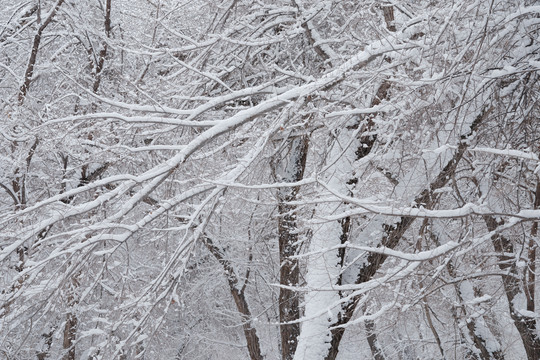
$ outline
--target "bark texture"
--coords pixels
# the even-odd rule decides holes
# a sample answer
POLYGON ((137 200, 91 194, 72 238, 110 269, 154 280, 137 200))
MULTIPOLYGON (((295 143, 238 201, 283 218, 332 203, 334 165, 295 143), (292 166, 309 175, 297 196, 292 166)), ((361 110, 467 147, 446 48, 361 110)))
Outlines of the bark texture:
MULTIPOLYGON (((288 187, 278 189, 278 202, 279 218, 278 222, 280 265, 280 284, 293 287, 299 285, 300 273, 297 260, 290 257, 296 255, 298 250, 298 232, 296 210, 296 206, 289 203, 297 199, 299 187, 288 187)), ((300 334, 300 324, 290 322, 298 320, 300 316, 298 293, 293 290, 281 287, 279 297, 279 310, 282 360, 288 360, 293 359, 298 343, 298 338, 300 334)), ((308 136, 300 136, 292 139, 283 151, 282 157, 275 166, 275 177, 282 182, 297 182, 303 178, 307 155, 308 143, 308 136)))
POLYGON ((26 69, 23 82, 19 90, 18 99, 19 105, 23 104, 31 84, 32 78, 34 72, 34 68, 36 63, 42 36, 43 32, 53 19, 64 0, 59 0, 49 14, 49 15, 45 20, 39 27, 33 39, 32 49, 28 63, 26 69))
POLYGON ((204 236, 204 242, 207 248, 213 256, 217 259, 224 269, 231 294, 235 303, 237 309, 242 316, 244 336, 245 336, 248 350, 251 360, 262 360, 263 358, 260 347, 260 341, 255 328, 253 326, 251 319, 252 317, 246 297, 244 292, 246 283, 240 287, 240 283, 237 275, 231 262, 226 259, 223 250, 216 246, 210 238, 204 236))

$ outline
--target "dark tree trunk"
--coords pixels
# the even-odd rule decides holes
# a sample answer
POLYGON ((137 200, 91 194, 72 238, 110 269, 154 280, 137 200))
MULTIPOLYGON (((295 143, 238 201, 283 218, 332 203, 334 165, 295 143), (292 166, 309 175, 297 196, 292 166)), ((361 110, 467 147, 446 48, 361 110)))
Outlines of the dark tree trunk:
MULTIPOLYGON (((477 116, 471 125, 469 134, 461 136, 462 141, 453 157, 446 165, 432 182, 414 199, 413 203, 417 206, 423 206, 428 209, 434 206, 436 199, 435 191, 445 186, 452 177, 469 144, 465 140, 478 129, 479 125, 485 120, 490 112, 490 110, 485 110, 477 116)), ((339 351, 339 346, 345 331, 345 325, 352 319, 361 296, 357 296, 347 303, 339 317, 337 322, 332 325, 331 335, 331 346, 325 360, 335 360, 339 351)), ((414 222, 415 218, 409 217, 401 217, 398 223, 391 225, 383 224, 383 235, 379 245, 394 249, 404 234, 414 222)), ((364 283, 372 279, 375 274, 385 262, 387 255, 379 253, 370 253, 367 257, 365 264, 359 271, 356 282, 356 284, 364 283)))
MULTIPOLYGON (((525 316, 516 309, 514 301, 519 295, 526 296, 523 288, 522 290, 519 274, 519 270, 516 264, 516 259, 514 255, 514 248, 512 242, 507 238, 499 233, 492 236, 492 243, 495 251, 499 253, 498 260, 499 260, 498 267, 508 274, 502 276, 503 287, 508 301, 510 315, 521 337, 527 356, 527 360, 536 360, 540 359, 540 340, 537 335, 536 328, 536 318, 525 316)), ((499 222, 492 216, 484 216, 484 220, 489 231, 495 231, 500 226, 505 223, 499 222)))
MULTIPOLYGON (((61 360, 76 360, 75 356, 76 352, 75 343, 78 325, 78 319, 76 315, 72 312, 68 312, 66 315, 66 320, 64 328, 63 337, 63 348, 66 352, 61 360)), ((72 309, 76 307, 78 303, 77 298, 75 293, 77 288, 79 287, 78 274, 74 274, 71 280, 71 283, 68 289, 69 294, 68 295, 67 304, 69 309, 72 309)))
POLYGON ((211 239, 204 235, 204 242, 207 248, 218 261, 219 261, 226 273, 230 291, 238 311, 242 316, 244 336, 245 336, 248 350, 251 360, 262 360, 263 358, 260 347, 260 341, 255 328, 252 326, 251 317, 252 317, 244 291, 245 285, 240 288, 239 280, 231 263, 225 258, 223 250, 216 246, 211 239))
MULTIPOLYGON (((287 187, 278 189, 279 213, 278 227, 279 239, 280 269, 280 284, 287 286, 298 286, 300 278, 300 272, 297 260, 290 257, 296 255, 298 250, 298 231, 296 217, 296 206, 289 203, 296 199, 300 187, 287 187)), ((298 294, 293 290, 280 287, 279 302, 280 329, 282 360, 292 360, 298 344, 298 338, 300 334, 300 323, 290 323, 299 319, 300 314, 298 294)), ((281 154, 281 158, 274 164, 274 175, 279 182, 297 182, 303 178, 308 148, 308 139, 305 135, 291 139, 281 154)))
POLYGON ((23 83, 20 88, 18 96, 18 101, 21 106, 23 104, 30 86, 36 62, 40 44, 43 32, 53 19, 64 0, 59 0, 56 4, 50 14, 44 22, 40 26, 34 37, 30 57, 26 69, 23 83))
POLYGON ((371 351, 374 360, 385 360, 385 358, 380 345, 375 328, 375 324, 373 320, 367 320, 364 322, 367 334, 367 341, 371 351))

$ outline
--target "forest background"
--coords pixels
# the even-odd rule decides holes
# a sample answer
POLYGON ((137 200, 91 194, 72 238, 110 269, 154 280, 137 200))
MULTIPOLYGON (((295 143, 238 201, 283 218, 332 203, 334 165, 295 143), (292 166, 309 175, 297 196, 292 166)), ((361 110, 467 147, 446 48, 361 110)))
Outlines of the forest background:
POLYGON ((539 124, 540 4, 533 0, 384 1, 208 0, 0 0, 0 359, 329 359, 540 359, 539 306, 537 279, 538 225, 540 218, 540 128, 539 124))

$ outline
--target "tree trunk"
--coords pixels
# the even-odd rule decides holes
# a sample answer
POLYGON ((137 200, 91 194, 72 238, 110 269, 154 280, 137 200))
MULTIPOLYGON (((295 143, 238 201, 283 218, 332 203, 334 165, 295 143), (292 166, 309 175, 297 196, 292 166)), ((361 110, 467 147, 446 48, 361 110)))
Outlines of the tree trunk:
POLYGON ((242 316, 244 336, 245 336, 248 350, 251 360, 262 360, 263 358, 260 347, 260 341, 255 328, 253 326, 251 320, 251 314, 244 291, 245 285, 239 288, 239 280, 231 263, 225 258, 223 250, 216 246, 211 239, 205 236, 203 238, 205 246, 220 263, 225 271, 230 291, 238 311, 239 311, 242 316))
MULTIPOLYGON (((286 187, 278 189, 278 205, 279 217, 278 222, 280 269, 280 284, 293 287, 299 285, 300 273, 297 260, 290 257, 297 254, 298 246, 298 235, 296 206, 289 203, 297 199, 299 187, 286 187)), ((279 310, 282 360, 289 360, 293 359, 297 346, 300 333, 300 324, 290 322, 298 320, 300 316, 298 293, 293 290, 281 287, 279 297, 279 310)), ((308 136, 303 136, 292 138, 281 152, 280 157, 274 164, 274 176, 278 182, 297 182, 303 178, 308 148, 308 136)))
MULTIPOLYGON (((421 205, 428 209, 434 206, 436 198, 435 191, 445 186, 452 177, 469 144, 465 140, 475 132, 479 126, 487 117, 490 111, 485 109, 475 119, 471 125, 469 133, 461 137, 461 141, 455 154, 437 176, 419 195, 415 197, 412 203, 417 206, 421 205)), ((332 324, 331 348, 325 358, 327 360, 335 360, 339 351, 339 346, 344 334, 346 328, 345 325, 352 319, 361 296, 356 296, 353 300, 347 303, 339 315, 338 321, 332 324)), ((393 249, 399 242, 404 234, 414 222, 415 218, 407 217, 401 217, 398 223, 390 225, 384 223, 380 245, 393 249)), ((356 284, 364 283, 370 280, 385 262, 387 255, 378 253, 369 253, 366 260, 357 275, 356 284)))
MULTIPOLYGON (((465 317, 465 322, 469 335, 474 343, 470 345, 476 347, 475 358, 482 360, 505 360, 500 344, 486 324, 483 315, 475 317, 469 317, 465 303, 475 300, 469 296, 474 293, 472 285, 469 280, 463 280, 458 284, 454 284, 455 289, 459 304, 459 306, 465 317), (489 341, 490 346, 487 345, 489 341)), ((430 239, 434 242, 436 246, 441 246, 439 235, 434 233, 428 223, 428 219, 425 219, 422 227, 428 231, 430 239)), ((456 278, 457 276, 453 262, 449 259, 446 265, 447 271, 451 278, 456 278)), ((456 320, 459 315, 455 314, 456 320)), ((473 308, 472 313, 476 312, 473 308)), ((441 347, 439 339, 439 347, 441 347)))
MULTIPOLYGON (((514 248, 512 242, 504 236, 500 234, 496 234, 491 237, 494 249, 500 254, 498 257, 499 261, 498 266, 502 270, 508 273, 502 276, 503 287, 507 298, 510 315, 521 337, 527 355, 527 359, 532 360, 536 360, 540 359, 540 341, 536 331, 536 318, 524 315, 519 311, 526 310, 526 303, 523 309, 518 309, 519 303, 518 298, 522 297, 526 300, 526 294, 520 283, 519 270, 516 263, 516 258, 514 255, 514 248)), ((491 216, 484 216, 484 220, 489 232, 495 231, 500 226, 504 224, 503 222, 497 222, 495 218, 491 216)))
POLYGON ((372 320, 365 320, 364 323, 367 334, 367 341, 371 351, 374 360, 385 360, 384 354, 383 354, 381 346, 378 339, 375 327, 375 322, 372 320))
POLYGON ((34 37, 30 57, 26 69, 23 83, 20 88, 18 98, 19 105, 23 104, 30 86, 36 62, 42 35, 43 32, 53 19, 64 0, 58 0, 58 1, 51 12, 47 18, 40 26, 34 37))
MULTIPOLYGON (((66 320, 64 328, 63 337, 63 349, 68 352, 64 354, 62 360, 75 360, 75 356, 76 352, 75 343, 78 325, 78 320, 76 315, 71 311, 66 314, 66 320)), ((79 286, 78 275, 74 274, 72 278, 70 286, 68 289, 68 295, 67 304, 69 309, 73 309, 77 306, 78 302, 75 293, 76 290, 79 286)))

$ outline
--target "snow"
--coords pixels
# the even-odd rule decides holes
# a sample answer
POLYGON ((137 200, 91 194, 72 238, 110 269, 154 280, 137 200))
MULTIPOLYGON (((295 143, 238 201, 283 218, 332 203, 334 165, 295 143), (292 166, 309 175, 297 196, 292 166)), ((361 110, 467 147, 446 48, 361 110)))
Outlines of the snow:
POLYGON ((392 106, 388 104, 383 104, 365 108, 358 108, 347 110, 336 111, 325 114, 325 118, 331 118, 340 117, 348 115, 355 115, 368 114, 383 113, 392 108, 392 106))
POLYGON ((491 148, 479 147, 471 148, 470 147, 469 151, 474 152, 481 152, 499 155, 504 156, 517 158, 526 160, 539 161, 538 155, 532 152, 529 152, 511 149, 503 149, 505 150, 491 148))
MULTIPOLYGON (((336 285, 341 272, 339 259, 336 251, 327 252, 326 249, 340 245, 340 238, 342 231, 340 223, 336 221, 329 221, 314 227, 309 252, 316 255, 310 256, 307 267, 306 282, 309 290, 305 295, 304 305, 305 319, 302 323, 298 345, 294 359, 323 359, 329 350, 331 337, 330 326, 336 321, 340 308, 334 308, 340 301, 338 293, 334 291, 323 291, 324 288, 332 288, 336 285)), ((332 146, 328 157, 329 165, 325 168, 325 172, 322 176, 326 177, 328 182, 327 187, 341 191, 347 191, 346 183, 351 174, 355 156, 356 143, 351 143, 351 135, 355 133, 343 129, 332 146)), ((335 212, 340 205, 324 203, 318 206, 316 210, 317 217, 335 212)))
MULTIPOLYGON (((246 358, 242 327, 246 320, 236 313, 230 295, 201 302, 201 298, 230 290, 210 272, 214 259, 196 244, 206 234, 219 240, 239 275, 247 268, 255 270, 245 288, 265 355, 278 357, 276 314, 275 290, 267 286, 276 276, 275 188, 283 194, 300 188, 297 199, 287 204, 298 208, 299 260, 303 284, 288 286, 301 296, 297 359, 322 360, 329 350, 330 332, 346 303, 361 298, 340 349, 341 360, 371 355, 359 328, 366 319, 375 321, 381 347, 388 357, 438 358, 428 326, 406 320, 422 318, 419 298, 436 293, 444 303, 428 302, 440 321, 436 323, 445 351, 451 347, 457 359, 474 335, 481 339, 489 352, 503 351, 506 359, 526 358, 513 318, 538 319, 537 311, 527 311, 525 294, 509 292, 511 315, 500 278, 521 283, 531 224, 540 220, 540 210, 531 205, 540 162, 530 123, 537 111, 531 78, 540 67, 536 43, 540 5, 525 6, 518 1, 390 4, 395 10, 397 33, 386 32, 380 7, 358 2, 232 2, 230 9, 205 1, 178 3, 121 0, 114 9, 114 36, 104 37, 100 10, 83 2, 69 2, 45 33, 27 100, 21 107, 14 104, 38 18, 19 19, 29 2, 11 3, 0 17, 5 24, 0 47, 7 52, 0 64, 3 83, 1 181, 3 195, 0 246, 0 262, 4 275, 1 296, 0 353, 21 340, 19 356, 35 355, 34 344, 43 344, 42 333, 55 329, 50 358, 57 358, 62 346, 62 322, 67 311, 77 313, 79 324, 76 341, 78 355, 112 358, 140 342, 154 358, 174 358, 167 348, 186 344, 188 353, 210 358, 246 358), (295 162, 268 169, 286 154, 274 151, 280 141, 287 150, 305 136, 310 137, 305 178, 294 182, 295 162), (109 47, 99 91, 92 91, 92 51, 98 52, 105 40, 109 47), (505 254, 515 266, 498 268, 492 240, 504 233, 515 249, 505 254), (396 246, 384 246, 381 241, 401 219, 417 219, 396 246), (372 278, 358 281, 358 270, 376 253, 387 259, 372 278), (446 164, 466 147, 462 160, 446 184, 431 185, 446 164), (355 161, 359 137, 377 134, 376 145, 369 155, 355 161), (390 97, 375 107, 368 104, 380 80, 391 83, 390 97), (87 184, 80 171, 93 172, 103 164, 111 165, 100 179, 87 184), (486 120, 475 134, 462 141, 472 123, 485 110, 486 120), (350 218, 353 227, 347 242, 342 244, 340 219, 350 218), (486 230, 485 215, 501 223, 494 231, 486 230), (37 136, 41 142, 32 160, 27 149, 37 136), (428 190, 437 196, 435 205, 420 194, 428 190), (371 114, 375 128, 365 129, 366 117, 371 114), (398 348, 415 346, 415 353, 399 353, 398 348), (25 204, 14 206, 22 195, 28 195, 25 204), (282 175, 279 181, 270 181, 275 170, 282 175), (446 273, 451 261, 457 276, 446 273), (204 314, 207 310, 219 312, 218 317, 204 314), (88 125, 100 134, 86 134, 88 125), (431 240, 419 227, 436 235, 431 240), (141 139, 156 140, 139 147, 141 139), (200 7, 195 17, 190 9, 200 7)), ((43 7, 48 17, 57 0, 43 7)))
POLYGON ((320 256, 325 253, 335 253, 335 250, 342 248, 357 250, 364 252, 383 254, 400 259, 415 262, 421 262, 431 260, 444 255, 464 245, 451 241, 450 241, 442 245, 436 247, 432 249, 415 253, 408 253, 396 250, 383 246, 373 247, 357 245, 349 243, 337 245, 333 247, 325 247, 321 249, 308 252, 294 257, 298 259, 305 258, 310 258, 314 256, 320 256))

